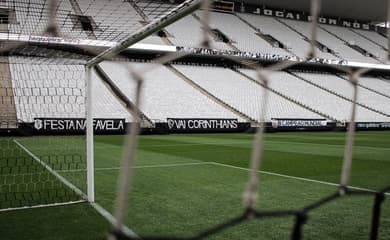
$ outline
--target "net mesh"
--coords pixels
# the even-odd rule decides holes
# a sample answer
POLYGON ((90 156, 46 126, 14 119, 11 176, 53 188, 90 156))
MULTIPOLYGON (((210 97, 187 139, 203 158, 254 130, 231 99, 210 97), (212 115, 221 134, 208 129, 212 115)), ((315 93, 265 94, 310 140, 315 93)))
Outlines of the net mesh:
MULTIPOLYGON (((10 34, 33 35, 42 35, 43 33, 56 35, 68 38, 76 38, 86 39, 91 32, 100 40, 115 41, 121 41, 130 34, 140 28, 144 19, 142 19, 130 4, 131 1, 110 1, 88 0, 77 1, 73 0, 69 1, 62 0, 52 1, 31 1, 27 0, 21 1, 14 0, 1 2, 1 8, 7 10, 8 18, 6 26, 6 32, 10 34), (53 25, 56 30, 53 30, 49 27, 53 25), (52 15, 53 21, 50 21, 52 15)), ((162 15, 160 7, 163 6, 165 12, 171 9, 175 6, 159 2, 155 3, 144 1, 136 1, 140 7, 146 14, 150 14, 151 19, 162 15)))
MULTIPOLYGON (((301 209, 282 211, 256 211, 256 203, 258 187, 261 182, 259 178, 259 172, 263 156, 265 117, 268 104, 268 92, 275 92, 269 85, 269 76, 272 72, 285 70, 299 63, 290 58, 277 57, 279 61, 266 67, 251 61, 243 61, 236 57, 247 54, 238 52, 233 50, 222 51, 216 52, 224 54, 227 59, 255 70, 257 74, 255 81, 262 86, 263 96, 261 106, 261 114, 256 121, 259 125, 253 146, 250 176, 244 195, 244 202, 245 210, 243 214, 192 236, 187 237, 167 236, 138 236, 134 234, 130 235, 123 233, 122 227, 128 206, 128 194, 133 176, 132 168, 137 140, 138 125, 133 125, 128 134, 128 142, 129 146, 122 163, 123 169, 121 173, 116 214, 116 220, 112 234, 116 239, 203 239, 239 224, 257 218, 268 218, 293 216, 295 220, 291 233, 291 239, 301 239, 303 226, 307 221, 308 215, 311 211, 321 207, 339 198, 346 196, 370 195, 374 197, 374 206, 371 227, 370 238, 376 239, 378 234, 380 206, 389 187, 376 191, 358 190, 348 187, 351 173, 353 144, 354 139, 358 90, 357 89, 358 79, 370 69, 365 68, 354 70, 342 67, 342 71, 349 76, 348 80, 353 87, 353 96, 349 101, 351 105, 351 110, 343 164, 340 183, 339 187, 334 194, 325 197, 301 209)), ((210 1, 203 1, 203 12, 197 15, 201 23, 203 34, 200 46, 213 47, 211 39, 216 39, 215 34, 209 24, 210 12, 210 1)), ((311 25, 311 43, 306 56, 299 61, 311 61, 317 57, 316 51, 317 33, 318 24, 316 20, 319 15, 321 1, 313 0, 311 12, 314 20, 311 25)), ((143 76, 152 68, 139 70, 133 68, 129 65, 129 74, 137 81, 136 102, 142 101, 141 85, 144 80, 143 76)), ((295 101, 285 95, 285 98, 306 109, 329 119, 331 117, 303 103, 295 101)), ((153 60, 157 65, 169 63, 177 58, 177 53, 163 58, 153 60)), ((212 50, 187 48, 183 51, 209 54, 215 52, 212 50)), ((341 123, 340 118, 335 120, 341 123)), ((183 58, 185 54, 178 56, 183 58)))
POLYGON ((134 0, 136 1, 130 1, 128 2, 133 2, 136 7, 138 7, 139 11, 143 13, 144 15, 145 20, 152 20, 157 19, 163 16, 171 10, 176 6, 175 4, 171 4, 167 1, 168 2, 156 1, 134 0))
MULTIPOLYGON (((79 136, 58 137, 54 136, 42 137, 2 137, 1 160, 1 210, 5 211, 27 207, 44 206, 85 201, 87 190, 86 138, 85 134, 87 105, 87 84, 85 80, 85 63, 106 48, 114 45, 147 24, 128 1, 104 1, 88 0, 76 1, 60 0, 44 1, 21 1, 2 1, 0 7, 1 66, 1 106, 0 110, 1 130, 5 135, 16 132, 20 135, 30 135, 32 131, 44 132, 45 128, 56 129, 52 134, 71 128, 79 136)), ((103 118, 122 117, 128 120, 132 119, 131 114, 125 110, 99 80, 94 86, 94 92, 100 96, 100 100, 95 104, 93 116, 103 118)), ((152 9, 156 17, 163 13, 157 14, 156 7, 165 5, 164 12, 176 6, 161 2, 152 6, 140 5, 145 12, 149 14, 148 8, 152 9)), ((98 79, 95 73, 91 77, 98 79)), ((154 20, 152 15, 148 20, 154 20)))
MULTIPOLYGON (((0 182, 1 189, 0 194, 0 211, 5 211, 29 207, 45 206, 77 203, 85 200, 86 184, 86 165, 85 136, 69 136, 64 138, 55 136, 29 137, 1 137, 0 182)), ((10 57, 6 63, 2 63, 2 84, 7 85, 3 89, 3 109, 1 110, 2 128, 4 134, 17 131, 21 135, 27 136, 36 131, 43 131, 50 126, 59 129, 64 129, 68 123, 62 121, 58 122, 54 119, 85 119, 85 91, 84 70, 83 66, 58 64, 51 62, 45 64, 46 59, 40 63, 31 58, 10 57)))
POLYGON ((18 137, 13 139, 5 138, 0 138, 1 150, 0 177, 0 211, 6 211, 30 207, 34 207, 49 206, 63 204, 71 204, 85 201, 85 197, 83 193, 86 189, 86 170, 85 149, 79 146, 84 146, 85 138, 77 137, 57 138, 53 136, 47 137, 18 137))

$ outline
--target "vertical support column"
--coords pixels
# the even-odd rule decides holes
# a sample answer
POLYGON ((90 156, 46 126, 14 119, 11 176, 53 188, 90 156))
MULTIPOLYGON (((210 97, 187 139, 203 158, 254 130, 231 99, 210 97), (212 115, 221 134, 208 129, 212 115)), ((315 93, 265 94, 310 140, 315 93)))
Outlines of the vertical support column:
POLYGON ((92 105, 93 101, 92 100, 92 90, 91 67, 85 66, 86 82, 86 105, 87 115, 86 122, 87 152, 87 196, 89 202, 95 202, 94 179, 94 139, 93 126, 92 105))

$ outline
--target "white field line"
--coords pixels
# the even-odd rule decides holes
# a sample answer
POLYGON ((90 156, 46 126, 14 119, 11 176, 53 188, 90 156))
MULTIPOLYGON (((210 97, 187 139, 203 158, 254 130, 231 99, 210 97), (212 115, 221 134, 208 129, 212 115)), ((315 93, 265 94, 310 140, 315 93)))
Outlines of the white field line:
MULTIPOLYGON (((340 184, 323 181, 306 178, 293 176, 276 173, 267 171, 264 171, 260 170, 259 173, 275 176, 292 179, 309 182, 321 184, 325 185, 336 186, 340 186, 340 184)), ((251 169, 233 166, 231 165, 213 162, 210 162, 209 164, 226 167, 247 171, 251 171, 251 169)), ((349 188, 357 190, 361 190, 365 191, 376 192, 375 190, 364 188, 356 187, 352 186, 348 186, 349 188)), ((390 193, 386 193, 384 194, 390 196, 390 193)))
POLYGON ((33 209, 37 208, 41 208, 52 207, 61 206, 77 204, 86 202, 86 200, 81 200, 77 201, 73 201, 61 203, 57 203, 45 204, 32 206, 16 207, 14 208, 0 209, 0 212, 12 211, 19 210, 33 209))
MULTIPOLYGON (((213 162, 198 162, 194 163, 186 163, 164 164, 150 165, 136 166, 133 168, 149 168, 170 167, 180 166, 199 165, 212 165, 231 168, 246 171, 251 171, 251 169, 213 162)), ((259 170, 259 173, 275 176, 297 180, 309 182, 337 187, 341 185, 340 184, 323 181, 306 178, 287 175, 266 171, 259 170)), ((91 203, 92 206, 104 217, 111 223, 115 223, 115 218, 106 210, 97 203, 91 203)), ((13 141, 24 150, 31 156, 46 168, 45 165, 50 168, 49 172, 54 172, 52 169, 42 162, 41 163, 40 159, 33 154, 16 140, 13 141)), ((349 188, 357 190, 361 190, 365 191, 376 192, 375 190, 370 189, 351 186, 348 186, 349 188)), ((123 226, 123 230, 128 234, 134 236, 138 236, 134 232, 125 226, 123 226)), ((105 170, 116 170, 120 167, 112 167, 110 168, 98 168, 94 170, 104 171, 105 170)), ((390 193, 386 193, 384 194, 390 196, 390 193)), ((58 176, 63 177, 57 173, 58 176)), ((74 184, 68 183, 72 185, 74 184)), ((66 179, 63 180, 67 181, 66 179)))
MULTIPOLYGON (((91 203, 92 207, 106 219, 111 225, 115 225, 116 221, 115 217, 109 212, 104 208, 102 206, 95 202, 91 203)), ((122 225, 122 231, 129 236, 139 239, 139 237, 136 233, 126 226, 124 225, 122 225)))
POLYGON ((81 190, 66 179, 57 172, 55 171, 49 166, 44 162, 42 161, 34 154, 18 141, 16 139, 12 140, 22 149, 36 161, 52 174, 56 177, 64 184, 74 191, 84 199, 88 199, 87 198, 86 194, 81 191, 81 190))
MULTIPOLYGON (((87 198, 86 194, 84 193, 78 188, 63 177, 42 161, 34 154, 30 151, 28 149, 15 139, 13 141, 22 149, 34 159, 56 177, 67 186, 73 190, 83 198, 84 200, 77 202, 68 202, 68 204, 73 204, 77 203, 84 202, 87 198)), ((91 203, 91 206, 108 221, 112 224, 114 221, 115 223, 115 218, 105 209, 97 203, 91 203)), ((122 229, 123 231, 131 236, 137 237, 137 236, 131 229, 124 225, 123 224, 122 229)), ((43 205, 36 206, 35 208, 40 207, 51 206, 55 206, 66 205, 66 203, 61 204, 61 203, 57 204, 53 204, 43 205)), ((33 208, 35 207, 32 207, 23 207, 21 208, 14 208, 13 210, 33 208)))
MULTIPOLYGON (((245 143, 225 143, 209 142, 206 142, 202 143, 192 143, 174 144, 162 144, 146 145, 149 147, 170 147, 187 146, 192 146, 211 145, 243 145, 247 146, 249 144, 245 143)), ((96 149, 115 148, 122 148, 122 146, 95 146, 96 149)), ((144 146, 140 145, 141 147, 140 151, 141 150, 143 150, 142 147, 144 146)))
MULTIPOLYGON (((182 166, 201 165, 212 164, 212 162, 193 162, 189 163, 179 163, 165 164, 147 165, 134 166, 133 168, 135 169, 152 168, 158 168, 171 167, 182 166)), ((122 168, 120 167, 106 167, 104 168, 95 168, 95 171, 101 171, 118 170, 122 168)), ((86 171, 86 169, 76 169, 72 170, 60 170, 57 172, 71 172, 86 171)))
MULTIPOLYGON (((150 168, 171 167, 180 166, 201 165, 214 165, 222 167, 226 167, 241 170, 248 171, 252 171, 248 168, 238 167, 236 166, 225 164, 214 162, 197 162, 193 163, 180 163, 168 164, 146 165, 136 166, 132 168, 150 168)), ((293 176, 289 175, 281 174, 273 172, 265 171, 260 170, 259 173, 275 176, 286 178, 314 183, 338 187, 340 185, 336 183, 329 182, 318 180, 300 177, 293 176)), ((376 192, 375 190, 370 189, 351 186, 348 186, 349 188, 357 190, 361 190, 365 191, 376 192)), ((111 167, 107 168, 96 168, 97 171, 116 170, 120 169, 120 167, 111 167)), ((81 170, 63 170, 66 171, 85 171, 85 169, 81 170)), ((384 194, 390 196, 390 193, 386 193, 384 194)))

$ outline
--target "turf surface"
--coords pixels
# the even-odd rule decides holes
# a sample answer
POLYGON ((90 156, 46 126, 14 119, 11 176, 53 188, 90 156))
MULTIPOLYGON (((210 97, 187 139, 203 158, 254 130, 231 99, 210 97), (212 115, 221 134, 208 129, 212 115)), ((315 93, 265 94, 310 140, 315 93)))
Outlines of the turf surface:
MULTIPOLYGON (((252 146, 253 134, 198 134, 189 135, 141 136, 137 154, 134 184, 130 196, 130 207, 126 224, 139 235, 173 235, 186 236, 191 235, 242 213, 242 193, 248 178, 248 167, 252 146)), ((321 133, 275 133, 266 135, 265 156, 260 177, 258 208, 263 210, 278 209, 298 209, 336 191, 336 187, 325 183, 337 183, 340 176, 345 140, 345 133, 323 132, 321 133), (325 182, 314 182, 288 177, 290 176, 325 182), (287 176, 271 175, 273 173, 283 174, 287 176)), ((68 206, 25 210, 0 213, 0 237, 6 239, 103 239, 108 228, 108 223, 86 203, 68 206)), ((310 213, 309 219, 304 229, 305 239, 368 239, 372 198, 364 197, 347 197, 336 201, 310 213)), ((351 185, 362 188, 379 189, 390 184, 390 132, 359 132, 356 137, 351 185)), ((95 136, 95 161, 96 199, 99 204, 109 211, 114 212, 117 179, 123 148, 124 136, 95 136)), ((293 225, 293 218, 282 218, 251 221, 216 235, 209 239, 288 239, 293 225)), ((83 159, 85 141, 84 137, 36 137, 16 139, 37 156, 77 155, 83 159)), ((52 167, 85 192, 85 172, 69 170, 83 169, 84 165, 75 165, 75 159, 50 161, 52 167)), ((390 200, 383 204, 380 233, 381 239, 390 239, 390 200)), ((16 148, 8 152, 7 156, 17 153, 28 158, 17 146, 13 146, 11 139, 2 138, 2 142, 9 142, 7 149, 16 148)), ((65 189, 61 184, 53 185, 65 189)))

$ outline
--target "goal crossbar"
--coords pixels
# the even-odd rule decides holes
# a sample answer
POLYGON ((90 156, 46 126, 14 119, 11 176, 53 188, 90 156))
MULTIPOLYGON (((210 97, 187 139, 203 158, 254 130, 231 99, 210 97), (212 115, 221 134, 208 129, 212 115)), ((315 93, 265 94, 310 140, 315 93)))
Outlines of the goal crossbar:
POLYGON ((98 55, 87 62, 86 65, 88 67, 92 67, 98 64, 104 60, 115 55, 119 53, 130 46, 140 41, 154 33, 160 30, 174 22, 184 17, 198 9, 199 9, 203 1, 204 0, 188 0, 178 6, 165 15, 155 20, 141 28, 134 33, 126 39, 118 43, 114 46, 104 51, 98 55))

